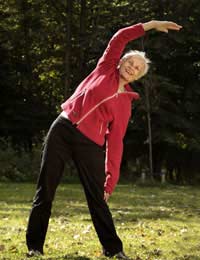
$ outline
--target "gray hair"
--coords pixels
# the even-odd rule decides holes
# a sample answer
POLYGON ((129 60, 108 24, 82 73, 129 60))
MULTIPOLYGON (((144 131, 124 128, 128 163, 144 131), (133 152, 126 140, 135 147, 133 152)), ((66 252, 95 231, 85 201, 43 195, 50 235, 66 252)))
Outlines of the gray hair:
POLYGON ((146 73, 147 75, 147 73, 149 69, 149 64, 151 63, 150 58, 149 60, 146 56, 146 53, 141 51, 133 50, 131 50, 129 51, 123 55, 121 59, 122 61, 129 58, 133 56, 137 56, 141 57, 144 61, 144 66, 145 64, 144 70, 139 74, 138 78, 140 78, 144 76, 146 73))

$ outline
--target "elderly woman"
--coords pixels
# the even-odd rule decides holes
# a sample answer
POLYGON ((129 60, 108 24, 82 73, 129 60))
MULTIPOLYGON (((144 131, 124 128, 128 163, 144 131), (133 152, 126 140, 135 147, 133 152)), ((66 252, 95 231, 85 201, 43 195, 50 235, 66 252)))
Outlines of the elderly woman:
POLYGON ((127 53, 121 58, 122 53, 127 43, 144 35, 146 31, 153 29, 164 32, 168 32, 168 30, 180 30, 181 27, 175 23, 166 21, 152 21, 138 24, 121 29, 113 36, 102 56, 99 60, 95 69, 79 85, 72 96, 62 104, 62 112, 53 123, 46 137, 42 158, 40 174, 29 220, 26 237, 29 252, 28 257, 43 254, 43 247, 50 217, 52 204, 56 190, 61 178, 65 164, 70 158, 75 162, 85 193, 89 209, 94 226, 103 249, 104 255, 110 257, 114 256, 118 259, 130 259, 124 254, 122 242, 116 232, 112 217, 107 204, 108 199, 115 187, 119 178, 120 166, 123 149, 123 140, 131 113, 131 105, 132 101, 138 99, 139 95, 130 88, 129 83, 139 79, 147 73, 150 61, 145 57, 145 53, 137 51, 131 51, 127 53), (106 150, 104 153, 104 142, 106 145, 106 150))

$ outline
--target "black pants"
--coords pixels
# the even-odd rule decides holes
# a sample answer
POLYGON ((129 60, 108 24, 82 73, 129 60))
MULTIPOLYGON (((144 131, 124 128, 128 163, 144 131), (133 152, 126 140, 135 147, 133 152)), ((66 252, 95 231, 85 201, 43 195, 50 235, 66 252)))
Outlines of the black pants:
POLYGON ((46 138, 43 153, 41 165, 40 175, 38 180, 37 189, 34 199, 32 209, 30 214, 26 236, 27 244, 29 250, 33 249, 38 250, 43 253, 43 247, 51 213, 52 204, 56 190, 61 178, 65 164, 71 156, 79 172, 80 179, 83 185, 92 220, 100 241, 107 255, 111 256, 122 250, 122 243, 116 233, 111 214, 107 204, 103 199, 104 193, 105 169, 104 155, 103 148, 91 141, 72 125, 70 121, 60 116, 52 124, 46 138))

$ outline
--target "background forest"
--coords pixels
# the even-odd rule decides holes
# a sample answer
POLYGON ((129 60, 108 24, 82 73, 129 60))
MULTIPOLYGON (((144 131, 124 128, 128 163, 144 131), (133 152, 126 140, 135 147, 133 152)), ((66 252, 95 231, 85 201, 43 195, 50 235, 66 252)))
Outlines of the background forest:
MULTIPOLYGON (((135 41, 128 45, 127 49, 145 50, 152 61, 150 72, 146 78, 133 84, 134 90, 140 93, 141 99, 133 104, 133 115, 124 141, 125 145, 122 169, 123 175, 129 178, 134 178, 140 175, 143 170, 148 171, 148 142, 147 111, 151 116, 153 155, 153 177, 157 178, 162 170, 165 169, 168 181, 179 183, 196 183, 200 181, 200 165, 199 161, 200 151, 200 43, 200 0, 179 0, 175 1, 167 0, 156 0, 114 1, 80 0, 75 1, 65 0, 56 1, 50 0, 5 0, 0 2, 0 132, 0 180, 15 180, 19 181, 35 179, 38 173, 41 146, 45 135, 51 123, 60 112, 60 105, 74 90, 79 82, 94 69, 96 62, 102 54, 108 41, 119 28, 140 22, 145 22, 153 19, 162 20, 173 20, 184 27, 179 33, 172 32, 166 33, 149 32, 141 39, 135 41), (149 98, 150 108, 146 105, 149 98)), ((73 175, 73 165, 68 170, 68 174, 73 175)))

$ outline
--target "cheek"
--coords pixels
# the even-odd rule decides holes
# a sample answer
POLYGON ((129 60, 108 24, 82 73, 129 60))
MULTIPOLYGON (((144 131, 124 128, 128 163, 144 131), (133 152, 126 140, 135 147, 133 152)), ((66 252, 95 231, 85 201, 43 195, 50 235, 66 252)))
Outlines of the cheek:
POLYGON ((137 77, 140 73, 140 71, 138 69, 136 72, 137 77))
POLYGON ((124 72, 124 64, 123 64, 119 66, 119 72, 122 73, 124 72))

